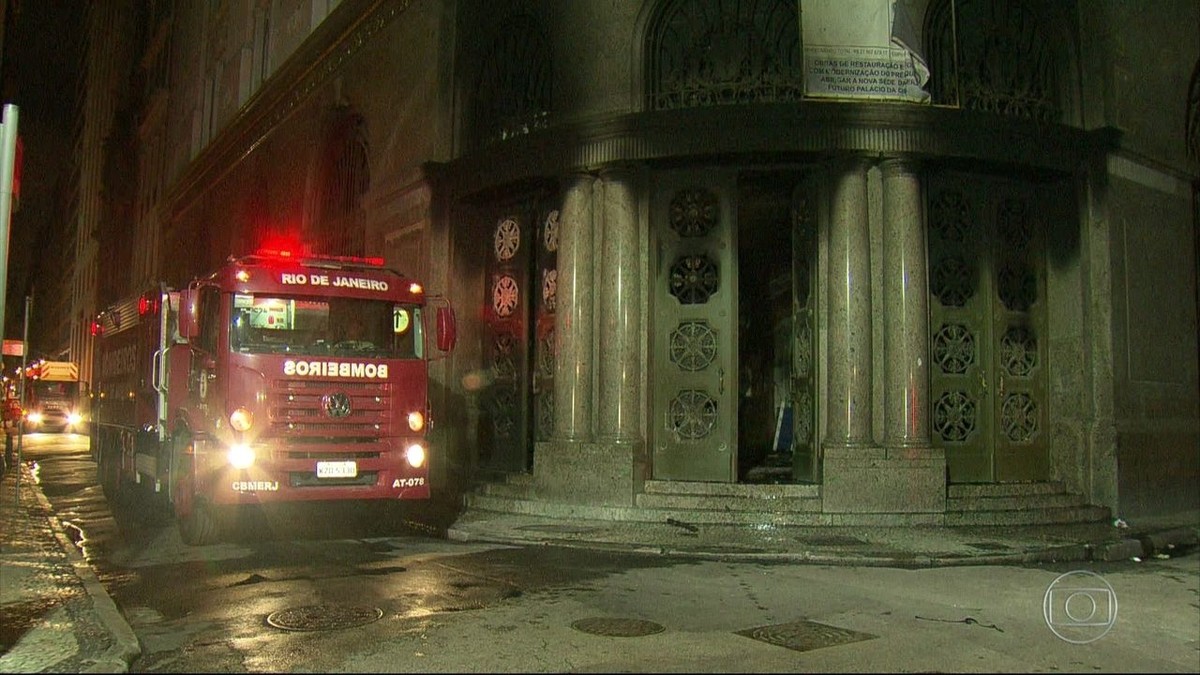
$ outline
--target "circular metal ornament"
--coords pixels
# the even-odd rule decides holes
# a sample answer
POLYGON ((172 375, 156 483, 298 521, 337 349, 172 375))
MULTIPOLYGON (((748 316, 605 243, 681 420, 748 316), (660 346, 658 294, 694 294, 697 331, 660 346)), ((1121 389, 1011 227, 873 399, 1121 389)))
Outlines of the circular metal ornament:
POLYGON ((551 312, 555 311, 556 305, 557 277, 557 269, 544 269, 543 274, 542 294, 544 304, 547 310, 551 312))
POLYGON ((519 225, 513 217, 507 217, 498 224, 494 236, 494 248, 497 261, 507 261, 514 256, 520 244, 520 230, 519 225))
POLYGON ((675 432, 679 438, 693 440, 702 438, 710 434, 716 422, 717 416, 717 403, 704 390, 681 390, 669 403, 668 416, 669 428, 675 432))
POLYGON ((544 224, 543 239, 545 248, 549 252, 554 252, 557 250, 559 237, 559 210, 552 210, 548 215, 544 224))
POLYGON ((314 605, 281 610, 268 615, 266 621, 270 626, 291 631, 309 631, 334 630, 359 626, 373 622, 383 617, 383 610, 375 607, 327 605, 314 605))
POLYGON ((671 228, 682 237, 700 237, 709 233, 716 225, 719 215, 719 204, 716 195, 705 189, 691 189, 678 192, 671 200, 669 218, 671 228))
POLYGON ((506 317, 511 316, 515 309, 519 298, 519 291, 516 280, 512 276, 504 275, 497 279, 493 289, 493 306, 497 316, 506 317))
POLYGON ((670 355, 671 361, 684 371, 701 371, 713 362, 717 352, 716 336, 706 322, 700 321, 682 322, 670 335, 670 355))

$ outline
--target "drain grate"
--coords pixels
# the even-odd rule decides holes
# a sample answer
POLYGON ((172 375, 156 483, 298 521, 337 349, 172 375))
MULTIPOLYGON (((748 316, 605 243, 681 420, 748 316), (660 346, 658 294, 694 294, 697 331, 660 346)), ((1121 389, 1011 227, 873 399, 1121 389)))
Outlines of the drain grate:
POLYGON ((267 624, 277 628, 293 631, 318 631, 343 629, 368 624, 383 617, 383 610, 379 608, 360 606, 316 605, 279 610, 267 616, 267 624))
POLYGON ((807 651, 872 639, 878 636, 810 621, 798 621, 789 623, 758 627, 736 632, 736 634, 797 651, 807 651))
POLYGON ((574 629, 590 634, 609 637, 639 637, 655 634, 665 630, 664 626, 654 622, 638 619, 622 618, 592 617, 575 621, 571 625, 574 629))

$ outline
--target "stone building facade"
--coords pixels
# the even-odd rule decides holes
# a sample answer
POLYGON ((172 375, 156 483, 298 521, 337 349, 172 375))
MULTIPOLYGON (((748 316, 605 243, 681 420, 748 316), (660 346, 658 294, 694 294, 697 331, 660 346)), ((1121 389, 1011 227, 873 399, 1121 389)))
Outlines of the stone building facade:
POLYGON ((692 521, 821 524, 913 524, 1082 520, 1196 507, 1200 477, 1200 392, 1197 282, 1200 8, 1190 2, 915 0, 832 3, 815 0, 488 0, 230 0, 176 4, 149 33, 142 102, 137 241, 155 243, 131 259, 133 285, 158 276, 180 280, 279 233, 299 234, 330 253, 378 255, 453 302, 461 324, 458 349, 435 364, 436 483, 471 507, 649 521, 684 512, 692 521), (877 88, 854 43, 821 44, 814 22, 857 26, 864 11, 883 11, 893 60, 899 43, 929 73, 918 94, 877 88), (151 74, 170 64, 168 83, 151 74), (901 35, 897 7, 910 19, 901 35))

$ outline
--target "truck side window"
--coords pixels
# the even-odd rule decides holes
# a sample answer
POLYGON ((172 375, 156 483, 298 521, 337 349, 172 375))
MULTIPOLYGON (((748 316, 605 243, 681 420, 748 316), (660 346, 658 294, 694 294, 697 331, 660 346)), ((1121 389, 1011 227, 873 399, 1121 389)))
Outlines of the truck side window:
POLYGON ((220 306, 219 301, 219 291, 215 288, 210 287, 202 289, 199 301, 199 311, 200 335, 197 343, 200 348, 210 354, 215 354, 217 350, 218 337, 221 326, 219 319, 220 306))

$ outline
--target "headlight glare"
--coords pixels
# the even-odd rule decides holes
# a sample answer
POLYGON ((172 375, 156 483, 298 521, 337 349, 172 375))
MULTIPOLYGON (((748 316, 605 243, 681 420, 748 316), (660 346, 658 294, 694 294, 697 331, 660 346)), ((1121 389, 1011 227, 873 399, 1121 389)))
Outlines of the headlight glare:
POLYGON ((408 425, 412 431, 420 431, 424 428, 425 422, 424 415, 420 412, 415 411, 408 414, 408 425))
POLYGON ((73 412, 68 415, 68 423, 72 425, 76 425, 82 422, 82 417, 78 412, 73 412))
POLYGON ((242 444, 232 445, 227 454, 227 459, 230 465, 236 469, 244 469, 248 468, 254 463, 255 457, 255 453, 248 445, 242 444))
POLYGON ((408 463, 415 468, 419 468, 424 465, 426 458, 426 452, 422 445, 418 444, 411 444, 406 450, 405 456, 408 463))

